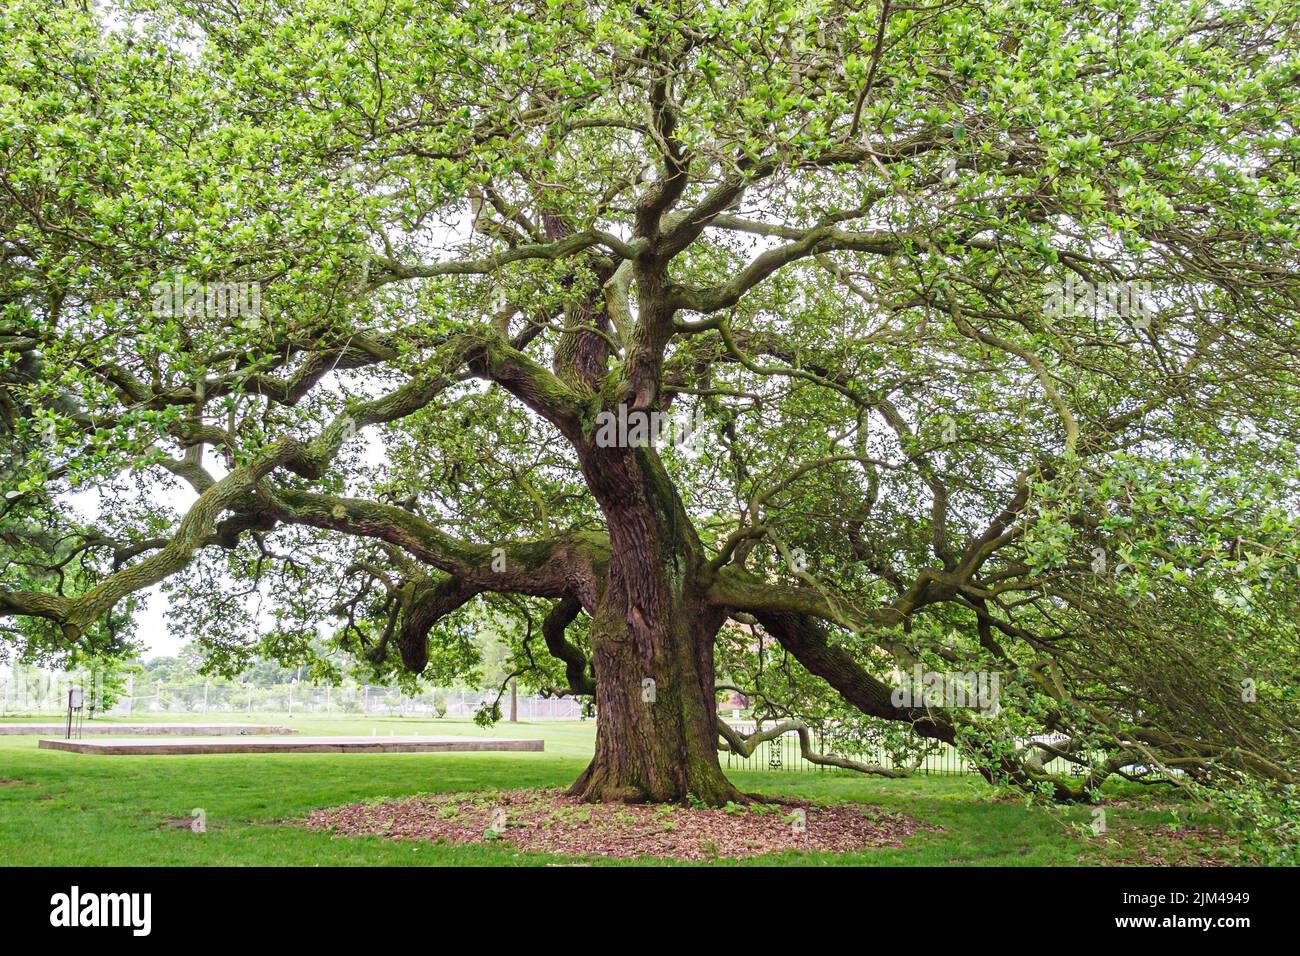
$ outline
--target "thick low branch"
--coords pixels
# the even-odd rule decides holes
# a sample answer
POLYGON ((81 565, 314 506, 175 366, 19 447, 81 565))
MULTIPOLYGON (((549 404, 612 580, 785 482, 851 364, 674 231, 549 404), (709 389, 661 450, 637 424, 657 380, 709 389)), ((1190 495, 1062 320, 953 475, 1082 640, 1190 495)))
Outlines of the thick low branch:
POLYGON ((837 756, 818 753, 812 748, 811 735, 807 724, 801 721, 784 721, 767 730, 759 730, 749 735, 743 735, 719 717, 717 722, 719 735, 726 742, 726 746, 719 749, 727 749, 745 758, 750 757, 761 743, 779 738, 790 732, 797 733, 802 757, 809 762, 821 766, 829 766, 868 774, 893 778, 903 778, 909 776, 912 771, 887 768, 880 765, 868 764, 837 756))
POLYGON ((787 612, 753 611, 754 616, 764 628, 810 672, 824 679, 851 704, 868 716, 909 723, 920 736, 952 744, 957 738, 952 720, 940 710, 895 706, 892 701, 893 689, 867 672, 847 650, 831 645, 821 622, 802 614, 787 612))
MULTIPOLYGON (((943 709, 896 707, 892 701, 892 689, 865 670, 848 651, 830 644, 821 621, 791 613, 757 613, 753 616, 808 670, 825 680, 848 702, 868 716, 908 723, 919 736, 958 746, 957 729, 952 717, 943 709)), ((1027 789, 1042 785, 1050 787, 1055 800, 1070 802, 1088 799, 1088 795, 1078 789, 1076 784, 1034 771, 1018 759, 989 752, 980 752, 987 762, 977 764, 977 770, 988 780, 1005 779, 1027 789)))
POLYGON ((394 545, 423 562, 452 575, 478 590, 558 598, 577 595, 585 603, 594 603, 594 584, 608 560, 608 543, 602 535, 574 532, 547 539, 480 544, 456 539, 422 517, 398 506, 361 499, 337 497, 282 487, 269 494, 272 500, 266 511, 280 521, 378 539, 394 545))
POLYGON ((422 581, 413 583, 403 601, 403 618, 396 638, 403 665, 409 672, 418 674, 423 672, 428 662, 428 633, 439 620, 462 606, 480 593, 479 589, 455 577, 448 576, 436 581, 422 581))
POLYGON ((203 490, 164 546, 152 555, 108 575, 100 583, 78 597, 64 598, 32 591, 0 591, 0 614, 37 616, 59 622, 68 640, 76 640, 101 616, 127 595, 152 586, 186 567, 198 549, 210 542, 222 512, 247 505, 265 478, 280 467, 307 479, 321 478, 341 447, 362 426, 395 420, 424 407, 455 380, 446 370, 456 368, 484 347, 484 337, 466 333, 448 342, 437 354, 432 370, 386 395, 354 405, 335 419, 310 441, 284 437, 251 456, 249 460, 203 490))
POLYGON ((565 632, 582 610, 580 602, 572 598, 562 598, 551 610, 543 621, 541 629, 548 651, 565 665, 569 693, 595 696, 596 686, 587 659, 580 649, 566 639, 565 632))

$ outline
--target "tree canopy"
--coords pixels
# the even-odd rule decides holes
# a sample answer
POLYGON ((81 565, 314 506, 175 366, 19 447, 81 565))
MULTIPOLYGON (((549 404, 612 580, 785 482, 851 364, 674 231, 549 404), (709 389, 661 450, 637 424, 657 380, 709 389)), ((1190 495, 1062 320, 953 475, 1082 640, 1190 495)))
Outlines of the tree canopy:
POLYGON ((33 654, 121 641, 134 594, 165 582, 182 621, 215 658, 237 667, 257 648, 301 658, 327 623, 341 648, 381 669, 444 675, 474 665, 466 615, 511 622, 513 670, 533 686, 593 696, 599 721, 597 759, 575 788, 592 799, 732 799, 715 750, 745 742, 714 715, 716 686, 738 687, 769 716, 909 732, 966 748, 990 776, 1064 798, 1085 797, 1113 773, 1295 783, 1300 494, 1298 22, 1292 0, 868 0, 753 0, 584 4, 578 0, 124 0, 98 5, 12 0, 0 14, 0 402, 4 445, 0 604, 13 644, 33 654), (979 709, 895 693, 916 673, 998 675, 998 707, 979 709), (609 425, 654 414, 675 417, 674 441, 641 441, 609 425), (1078 780, 1043 771, 1049 756, 1080 763, 1078 780))

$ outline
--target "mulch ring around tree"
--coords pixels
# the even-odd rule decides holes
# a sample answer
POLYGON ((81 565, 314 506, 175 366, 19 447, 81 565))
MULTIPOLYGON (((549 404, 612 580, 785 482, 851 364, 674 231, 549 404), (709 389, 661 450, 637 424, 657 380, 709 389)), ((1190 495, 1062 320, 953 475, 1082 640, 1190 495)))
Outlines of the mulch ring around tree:
POLYGON ((566 795, 562 790, 523 789, 471 794, 437 794, 353 804, 313 811, 304 823, 308 828, 344 836, 374 835, 396 839, 437 841, 455 845, 500 841, 521 850, 572 856, 596 856, 620 858, 659 857, 687 860, 748 857, 788 851, 840 852, 902 846, 903 839, 921 831, 942 829, 875 807, 851 802, 831 805, 754 803, 717 809, 676 805, 589 804, 566 795))

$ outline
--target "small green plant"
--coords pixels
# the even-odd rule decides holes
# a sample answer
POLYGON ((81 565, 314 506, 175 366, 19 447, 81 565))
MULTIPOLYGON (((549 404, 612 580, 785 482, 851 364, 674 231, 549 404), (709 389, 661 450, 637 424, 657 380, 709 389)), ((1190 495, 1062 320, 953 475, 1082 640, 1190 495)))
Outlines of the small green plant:
POLYGON ((1199 787, 1196 794, 1206 800, 1215 814, 1224 818, 1235 835, 1245 858, 1255 864, 1294 866, 1300 864, 1300 788, 1292 784, 1244 783, 1218 789, 1199 787))

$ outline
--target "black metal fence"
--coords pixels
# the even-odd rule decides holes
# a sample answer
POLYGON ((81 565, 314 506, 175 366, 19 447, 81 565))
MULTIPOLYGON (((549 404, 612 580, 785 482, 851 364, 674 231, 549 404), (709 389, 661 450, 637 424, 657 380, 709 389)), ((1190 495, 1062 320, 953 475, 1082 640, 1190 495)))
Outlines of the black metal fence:
MULTIPOLYGON (((804 757, 797 733, 793 732, 760 744, 748 758, 727 750, 721 755, 725 769, 753 771, 809 772, 836 771, 840 768, 813 763, 804 757)), ((975 767, 955 748, 947 744, 931 742, 924 759, 915 767, 915 756, 899 761, 883 746, 867 744, 858 752, 837 754, 862 763, 880 766, 893 770, 904 770, 916 774, 938 774, 959 775, 977 772, 975 767)), ((1081 776, 1086 772, 1086 767, 1058 758, 1044 764, 1046 770, 1060 775, 1081 776)), ((813 733, 811 742, 814 753, 827 754, 826 741, 822 735, 813 733)), ((922 738, 917 737, 919 747, 922 738)))

